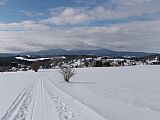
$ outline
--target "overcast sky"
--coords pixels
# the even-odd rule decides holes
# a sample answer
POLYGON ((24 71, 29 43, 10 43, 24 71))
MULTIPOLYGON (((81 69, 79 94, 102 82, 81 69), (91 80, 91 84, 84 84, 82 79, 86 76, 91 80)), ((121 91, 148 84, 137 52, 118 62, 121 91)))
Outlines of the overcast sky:
POLYGON ((114 50, 131 51, 135 51, 156 52, 160 53, 160 0, 0 0, 0 52, 15 52, 34 51, 50 49, 64 49, 68 50, 77 49, 96 49, 105 48, 114 50))

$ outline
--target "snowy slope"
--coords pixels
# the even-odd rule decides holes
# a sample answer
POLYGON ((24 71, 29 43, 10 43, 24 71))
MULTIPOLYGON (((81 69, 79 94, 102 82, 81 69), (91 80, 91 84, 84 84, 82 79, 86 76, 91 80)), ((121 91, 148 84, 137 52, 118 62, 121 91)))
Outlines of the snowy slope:
POLYGON ((160 82, 159 80, 160 66, 136 66, 134 67, 126 67, 104 68, 88 68, 76 69, 77 74, 71 79, 71 83, 67 83, 63 81, 63 77, 59 74, 58 70, 42 70, 37 73, 31 72, 4 73, 0 74, 0 120, 23 120, 21 119, 29 120, 94 120, 160 120, 160 82))

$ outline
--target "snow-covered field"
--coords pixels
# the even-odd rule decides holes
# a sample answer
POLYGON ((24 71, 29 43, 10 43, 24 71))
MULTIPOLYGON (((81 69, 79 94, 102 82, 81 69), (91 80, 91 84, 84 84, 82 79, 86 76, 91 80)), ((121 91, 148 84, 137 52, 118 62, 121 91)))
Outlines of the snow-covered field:
POLYGON ((4 73, 0 74, 0 120, 160 120, 160 66, 135 66, 133 67, 126 67, 104 68, 88 68, 76 69, 77 74, 71 79, 71 83, 67 83, 63 81, 63 77, 59 74, 58 70, 42 70, 37 73, 31 71, 25 72, 8 73, 4 73))

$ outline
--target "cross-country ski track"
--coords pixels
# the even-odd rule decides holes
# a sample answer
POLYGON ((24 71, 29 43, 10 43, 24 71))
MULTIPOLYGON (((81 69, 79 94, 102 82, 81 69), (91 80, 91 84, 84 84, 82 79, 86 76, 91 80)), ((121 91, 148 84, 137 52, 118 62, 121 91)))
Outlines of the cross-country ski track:
POLYGON ((46 78, 41 76, 41 77, 37 74, 34 81, 31 81, 20 93, 8 109, 4 115, 1 120, 94 120, 105 120, 104 118, 95 111, 86 106, 71 96, 67 94, 63 91, 59 89, 52 83, 47 79, 46 78))
POLYGON ((75 69, 77 73, 71 80, 70 83, 65 82, 62 75, 60 74, 58 69, 44 70, 39 70, 37 73, 33 71, 29 71, 23 72, 24 71, 14 72, 6 72, 0 74, 0 120, 160 120, 160 79, 160 71, 159 66, 136 66, 134 67, 91 68, 75 69))

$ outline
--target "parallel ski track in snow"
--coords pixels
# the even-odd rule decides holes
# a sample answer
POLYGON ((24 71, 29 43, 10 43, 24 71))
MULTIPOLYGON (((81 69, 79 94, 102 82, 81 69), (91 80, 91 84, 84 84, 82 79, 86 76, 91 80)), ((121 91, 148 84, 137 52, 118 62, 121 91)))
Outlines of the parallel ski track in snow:
POLYGON ((33 97, 35 89, 35 82, 30 82, 24 90, 22 91, 11 105, 5 114, 2 118, 2 120, 26 120, 26 117, 28 113, 30 108, 29 108, 31 104, 33 97))
POLYGON ((74 113, 70 111, 66 104, 62 101, 62 99, 58 96, 57 95, 54 90, 48 82, 49 81, 45 81, 45 83, 43 80, 43 82, 44 88, 46 92, 49 96, 52 101, 53 101, 56 107, 57 111, 59 115, 59 120, 75 120, 75 118, 74 113))
POLYGON ((52 120, 56 118, 56 120, 102 120, 106 120, 100 115, 98 113, 87 106, 81 103, 77 100, 71 96, 64 92, 58 88, 52 83, 46 77, 37 75, 38 79, 37 80, 35 76, 35 80, 31 82, 24 88, 13 102, 4 115, 1 119, 2 120, 48 120, 52 120), (49 107, 51 107, 56 110, 56 111, 52 114, 56 116, 48 117, 49 113, 48 114, 46 110, 47 108, 47 104, 53 105, 49 107), (67 104, 66 99, 67 101, 69 97, 70 103, 74 103, 71 106, 67 104), (37 108, 37 104, 41 109, 45 108, 45 110, 38 110, 37 108), (76 109, 73 107, 77 107, 76 109), (37 116, 38 114, 38 117, 34 117, 37 116), (49 103, 44 103, 47 102, 49 103), (35 106, 36 103, 36 108, 35 106))
MULTIPOLYGON (((43 80, 44 88, 47 93, 50 97, 50 99, 54 102, 59 114, 59 120, 79 120, 79 116, 81 116, 80 120, 85 120, 87 119, 85 118, 88 118, 87 120, 94 120, 92 119, 97 120, 106 120, 105 118, 95 111, 89 107, 79 101, 73 97, 63 91, 56 86, 51 82, 50 81, 47 76, 43 75, 43 80), (79 108, 83 109, 88 111, 93 116, 91 116, 84 118, 86 117, 84 117, 80 115, 76 115, 78 114, 73 112, 75 111, 71 111, 71 110, 62 98, 61 99, 58 93, 61 93, 65 95, 66 96, 68 96, 71 100, 72 98, 72 103, 77 104, 75 105, 80 107, 79 108), (55 92, 60 91, 57 93, 55 92)), ((114 117, 109 115, 109 116, 107 120, 117 120, 114 117)), ((83 110, 81 111, 85 112, 83 110)), ((84 113, 87 114, 89 113, 84 113)))

